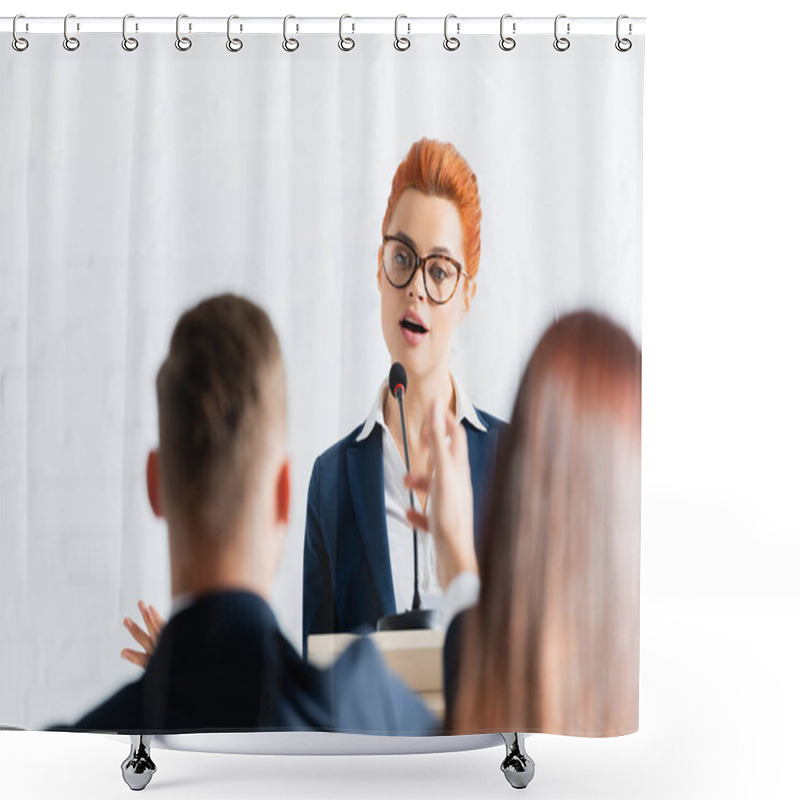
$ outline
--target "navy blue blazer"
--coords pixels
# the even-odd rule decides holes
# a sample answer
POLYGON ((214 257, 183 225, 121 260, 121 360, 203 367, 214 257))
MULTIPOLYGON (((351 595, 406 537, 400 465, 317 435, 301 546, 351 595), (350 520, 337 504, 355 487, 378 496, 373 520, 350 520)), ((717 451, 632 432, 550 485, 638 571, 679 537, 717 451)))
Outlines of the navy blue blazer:
MULTIPOLYGON (((369 436, 360 442, 356 440, 363 426, 357 428, 316 459, 309 483, 304 552, 303 618, 304 655, 307 649, 307 637, 312 634, 353 631, 365 627, 374 629, 379 619, 388 614, 397 613, 391 569, 386 518, 382 443, 384 430, 376 424, 369 436)), ((493 478, 499 436, 508 425, 485 412, 475 409, 487 431, 480 431, 465 420, 472 482, 476 544, 493 478)))
POLYGON ((422 735, 435 730, 437 723, 419 699, 388 671, 374 645, 364 638, 354 642, 329 670, 320 670, 305 662, 281 633, 271 607, 260 596, 240 589, 205 595, 169 620, 142 678, 126 686, 84 716, 68 730, 111 731, 121 733, 164 733, 209 731, 320 730, 409 735, 422 735))

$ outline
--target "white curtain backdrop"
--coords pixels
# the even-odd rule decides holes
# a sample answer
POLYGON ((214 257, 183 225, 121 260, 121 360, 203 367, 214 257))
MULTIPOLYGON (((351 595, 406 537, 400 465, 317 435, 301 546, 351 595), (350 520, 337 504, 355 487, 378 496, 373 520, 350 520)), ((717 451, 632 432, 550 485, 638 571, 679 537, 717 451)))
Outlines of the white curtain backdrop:
POLYGON ((170 605, 166 529, 150 512, 143 478, 147 450, 158 443, 154 380, 178 315, 200 299, 223 290, 243 293, 266 307, 278 330, 288 371, 290 446, 293 459, 292 525, 272 602, 287 636, 300 645, 305 494, 314 457, 362 421, 390 364, 381 333, 376 273, 383 215, 394 170, 414 140, 426 136, 453 142, 477 174, 483 209, 482 256, 475 300, 458 336, 452 367, 476 405, 507 419, 522 368, 539 335, 555 316, 583 306, 609 313, 641 340, 641 139, 643 39, 625 54, 616 50, 612 36, 573 36, 569 51, 556 53, 548 36, 521 36, 514 51, 502 52, 496 36, 465 36, 457 52, 445 52, 441 35, 414 36, 410 51, 396 52, 390 35, 360 35, 352 53, 338 50, 335 36, 302 36, 299 51, 286 54, 276 36, 250 36, 239 54, 226 51, 224 35, 195 36, 191 51, 177 52, 172 34, 141 35, 138 51, 124 52, 118 34, 85 34, 77 52, 65 52, 60 35, 36 35, 24 54, 2 44, 0 257, 2 494, 0 722, 29 728, 70 720, 139 672, 118 655, 130 642, 121 622, 142 596, 166 613, 170 605))

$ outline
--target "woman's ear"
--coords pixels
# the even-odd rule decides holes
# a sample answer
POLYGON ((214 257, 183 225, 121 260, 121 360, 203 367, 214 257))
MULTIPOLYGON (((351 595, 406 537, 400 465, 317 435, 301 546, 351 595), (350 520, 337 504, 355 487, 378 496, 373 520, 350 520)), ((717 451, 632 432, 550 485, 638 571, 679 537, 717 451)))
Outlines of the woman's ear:
POLYGON ((476 290, 476 284, 474 279, 470 279, 467 283, 463 297, 463 305, 461 315, 461 321, 464 317, 469 310, 476 290))
POLYGON ((158 518, 164 517, 161 493, 160 470, 160 461, 158 449, 154 449, 149 452, 146 467, 146 479, 148 496, 150 504, 154 514, 158 518))

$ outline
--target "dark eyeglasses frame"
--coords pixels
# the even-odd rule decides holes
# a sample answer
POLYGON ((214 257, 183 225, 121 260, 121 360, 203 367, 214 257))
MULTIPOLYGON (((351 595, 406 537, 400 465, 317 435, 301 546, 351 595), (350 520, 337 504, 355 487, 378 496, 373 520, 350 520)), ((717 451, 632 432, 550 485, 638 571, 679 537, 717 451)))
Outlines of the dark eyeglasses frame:
POLYGON ((424 257, 420 257, 413 246, 406 240, 396 236, 384 235, 381 247, 381 262, 383 271, 390 285, 398 289, 404 289, 412 282, 418 269, 422 267, 423 282, 427 296, 432 303, 439 305, 443 305, 449 302, 456 293, 461 276, 464 275, 465 281, 469 280, 469 276, 460 263, 451 257, 443 254, 434 254, 424 257), (427 286, 427 282, 425 266, 432 259, 442 259, 453 265, 457 271, 457 277, 452 293, 444 300, 436 300, 431 294, 427 286), (415 265, 407 281, 401 285, 395 284, 390 278, 385 265, 384 250, 387 241, 395 241, 407 247, 413 254, 415 258, 415 265))

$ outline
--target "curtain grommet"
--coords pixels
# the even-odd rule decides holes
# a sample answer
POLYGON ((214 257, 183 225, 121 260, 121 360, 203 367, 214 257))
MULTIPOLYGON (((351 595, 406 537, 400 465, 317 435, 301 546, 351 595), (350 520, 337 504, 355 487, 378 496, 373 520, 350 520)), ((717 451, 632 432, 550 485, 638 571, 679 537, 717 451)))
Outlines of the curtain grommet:
MULTIPOLYGON (((64 35, 63 48, 70 52, 73 52, 79 48, 80 44, 80 40, 76 37, 69 35, 68 26, 69 20, 77 18, 75 14, 70 13, 65 16, 64 21, 64 35)), ((76 24, 76 30, 80 31, 79 24, 76 24)))
POLYGON ((26 38, 19 36, 17 29, 17 22, 21 19, 25 19, 25 15, 19 14, 13 18, 12 27, 12 48, 18 52, 23 52, 29 47, 29 42, 26 38))
POLYGON ((564 14, 560 14, 555 17, 554 24, 554 41, 553 45, 556 50, 560 52, 564 52, 569 49, 571 42, 567 37, 570 33, 571 24, 567 21, 566 28, 566 36, 559 35, 559 21, 568 17, 564 14))
POLYGON ((122 25, 122 40, 121 44, 122 48, 128 52, 135 51, 139 45, 138 39, 127 34, 127 24, 129 19, 135 19, 134 15, 130 14, 126 14, 123 18, 122 25))
MULTIPOLYGON (((345 52, 348 52, 354 49, 355 45, 355 41, 351 36, 345 37, 343 34, 343 24, 345 19, 352 19, 352 16, 348 14, 343 14, 339 20, 339 38, 338 45, 339 49, 345 52)), ((352 27, 352 33, 355 33, 355 23, 351 23, 352 27)))
MULTIPOLYGON (((516 45, 516 40, 511 36, 507 36, 506 37, 504 27, 506 19, 512 19, 512 14, 504 14, 500 19, 500 37, 499 46, 501 50, 508 52, 514 49, 516 45)), ((512 33, 516 33, 516 24, 512 22, 512 33)))
POLYGON ((239 15, 229 15, 227 22, 226 34, 227 36, 226 47, 229 52, 235 53, 241 51, 243 47, 243 43, 241 39, 232 36, 231 31, 231 24, 234 19, 239 19, 239 15))
MULTIPOLYGON (((189 37, 181 35, 180 26, 181 20, 188 18, 188 14, 179 14, 176 19, 176 38, 175 45, 177 49, 183 52, 188 51, 192 46, 192 41, 189 37)), ((189 26, 189 31, 191 31, 191 23, 189 26)))
POLYGON ((406 36, 402 37, 399 34, 399 21, 402 19, 407 19, 406 15, 402 14, 395 17, 394 34, 395 37, 394 42, 394 48, 399 51, 403 52, 409 49, 411 45, 411 41, 408 37, 410 34, 410 23, 407 23, 407 32, 406 36))
MULTIPOLYGON (((444 38, 443 45, 445 49, 451 52, 457 50, 460 46, 460 40, 457 35, 455 36, 450 36, 448 32, 449 20, 458 18, 455 14, 449 14, 445 16, 444 25, 444 38)), ((456 34, 460 34, 460 24, 457 20, 456 25, 456 34)))

